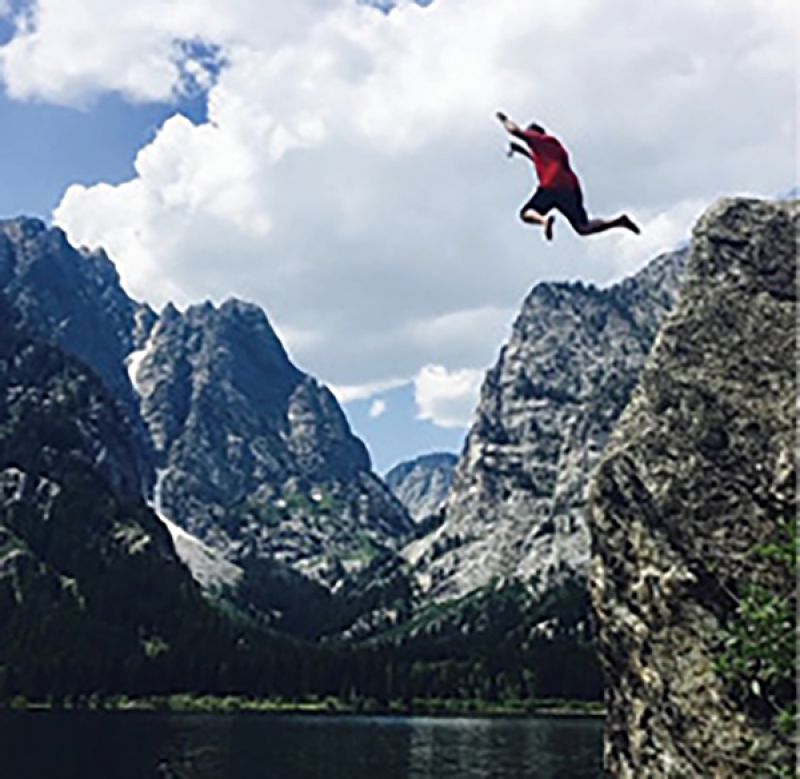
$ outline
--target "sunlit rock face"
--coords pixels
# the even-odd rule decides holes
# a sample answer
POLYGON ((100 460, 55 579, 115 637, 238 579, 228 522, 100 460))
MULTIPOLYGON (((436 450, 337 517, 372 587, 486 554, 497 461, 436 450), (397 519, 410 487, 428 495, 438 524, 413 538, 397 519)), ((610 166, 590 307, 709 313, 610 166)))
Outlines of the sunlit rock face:
POLYGON ((458 461, 457 455, 449 453, 433 453, 420 456, 412 460, 395 465, 385 476, 386 484, 403 504, 417 523, 434 514, 440 509, 446 500, 452 483, 454 470, 458 461))
POLYGON ((579 283, 541 283, 530 292, 494 367, 487 373, 474 419, 444 510, 444 521, 436 531, 408 546, 404 553, 414 565, 424 601, 442 601, 459 597, 498 580, 524 580, 541 593, 585 578, 589 561, 589 535, 583 515, 590 473, 630 395, 662 319, 674 304, 683 273, 686 249, 659 256, 636 275, 603 289, 579 283))
POLYGON ((373 473, 364 443, 354 436, 333 393, 293 365, 260 307, 232 299, 217 308, 208 302, 181 312, 169 306, 160 314, 132 362, 131 377, 141 400, 141 410, 163 470, 159 498, 160 510, 173 521, 232 559, 268 556, 334 589, 346 574, 361 569, 383 550, 397 546, 414 527, 404 508, 373 473))

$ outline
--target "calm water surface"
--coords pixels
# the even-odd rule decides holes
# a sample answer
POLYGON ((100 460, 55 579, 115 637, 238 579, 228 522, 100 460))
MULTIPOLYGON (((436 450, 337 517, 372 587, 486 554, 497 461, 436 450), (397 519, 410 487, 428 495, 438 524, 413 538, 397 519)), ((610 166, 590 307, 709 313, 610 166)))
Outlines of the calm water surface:
POLYGON ((249 715, 221 716, 195 714, 0 712, 0 775, 5 779, 142 779, 153 777, 172 779, 430 779, 593 779, 600 776, 602 721, 591 719, 532 719, 518 720, 455 718, 249 715))

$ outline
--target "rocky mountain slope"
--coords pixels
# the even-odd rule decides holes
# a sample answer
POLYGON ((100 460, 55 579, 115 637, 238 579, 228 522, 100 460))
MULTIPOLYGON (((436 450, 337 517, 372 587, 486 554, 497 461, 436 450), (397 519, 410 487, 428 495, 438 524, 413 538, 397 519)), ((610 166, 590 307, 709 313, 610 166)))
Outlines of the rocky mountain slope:
POLYGON ((536 286, 526 300, 496 364, 486 375, 475 415, 444 511, 444 522, 435 532, 410 544, 404 552, 416 571, 424 604, 458 598, 499 580, 519 579, 533 584, 540 594, 586 574, 589 558, 589 536, 583 516, 588 478, 630 394, 664 315, 673 305, 682 277, 686 250, 659 256, 637 275, 604 289, 577 283, 543 283, 536 286))
POLYGON ((456 455, 449 453, 431 453, 397 465, 385 474, 385 483, 406 508, 417 524, 439 510, 447 498, 458 459, 456 455))
POLYGON ((308 596, 308 581, 332 590, 376 557, 397 547, 414 529, 405 509, 372 472, 367 450, 351 432, 341 409, 330 392, 292 364, 261 309, 232 299, 218 308, 206 303, 182 312, 169 305, 159 314, 127 297, 113 265, 104 253, 73 249, 59 229, 48 229, 37 219, 0 220, 0 287, 26 327, 85 362, 105 383, 122 408, 133 434, 134 452, 142 493, 158 501, 162 519, 170 523, 178 548, 199 579, 216 593, 242 578, 231 565, 252 572, 246 591, 254 597, 253 578, 274 591, 293 589, 308 596))
POLYGON ((663 326, 631 402, 621 418, 592 482, 589 519, 593 540, 592 595, 599 628, 599 649, 609 682, 606 758, 614 777, 791 776, 794 759, 790 746, 775 736, 775 708, 794 700, 793 654, 790 650, 788 681, 766 673, 779 641, 792 645, 793 607, 777 638, 764 632, 770 611, 748 614, 762 623, 744 627, 745 674, 737 685, 720 673, 720 657, 732 645, 724 639, 743 617, 742 604, 755 593, 768 593, 764 608, 776 612, 780 591, 793 598, 795 570, 775 552, 778 534, 796 521, 796 353, 797 237, 800 224, 800 202, 776 203, 738 199, 721 201, 707 212, 695 228, 687 280, 679 305, 663 326))
POLYGON ((0 290, 17 313, 20 325, 82 360, 104 381, 113 394, 121 403, 128 421, 134 432, 134 444, 145 491, 152 485, 152 454, 148 437, 138 413, 138 402, 125 369, 125 359, 155 316, 148 308, 130 299, 122 288, 114 265, 102 251, 92 252, 72 248, 61 229, 48 229, 39 219, 20 218, 0 221, 0 290))
POLYGON ((343 412, 329 390, 295 368, 260 308, 232 299, 217 308, 209 303, 191 307, 183 313, 168 305, 154 323, 141 349, 130 356, 129 369, 161 468, 159 484, 159 506, 164 515, 234 561, 250 558, 275 560, 333 589, 350 573, 360 569, 384 549, 397 546, 413 527, 404 509, 371 470, 367 449, 351 432, 343 412))
MULTIPOLYGON (((140 475, 131 453, 136 446, 122 409, 103 382, 81 362, 26 332, 0 295, 0 705, 26 699, 57 706, 67 701, 74 706, 99 703, 118 694, 129 696, 168 695, 178 691, 220 695, 235 694, 298 699, 308 695, 373 695, 374 676, 389 677, 385 669, 373 670, 357 652, 331 651, 259 628, 236 604, 223 610, 212 608, 177 555, 168 530, 139 495, 140 475)), ((274 580, 256 594, 268 593, 274 605, 288 596, 299 600, 320 619, 326 614, 301 587, 282 593, 274 580)), ((191 556, 208 561, 210 551, 178 530, 179 543, 189 544, 191 556)), ((258 579, 246 569, 242 586, 254 586, 258 579)), ((219 564, 211 553, 210 566, 219 564)))
POLYGON ((26 334, 9 308, 0 300, 0 670, 0 682, 13 689, 14 667, 23 666, 32 675, 40 659, 51 670, 85 667, 87 675, 100 656, 106 665, 117 662, 144 663, 155 646, 168 653, 179 633, 174 614, 181 614, 185 626, 206 618, 202 600, 186 569, 179 562, 168 532, 138 496, 141 480, 134 454, 135 445, 123 413, 104 385, 76 360, 26 334))

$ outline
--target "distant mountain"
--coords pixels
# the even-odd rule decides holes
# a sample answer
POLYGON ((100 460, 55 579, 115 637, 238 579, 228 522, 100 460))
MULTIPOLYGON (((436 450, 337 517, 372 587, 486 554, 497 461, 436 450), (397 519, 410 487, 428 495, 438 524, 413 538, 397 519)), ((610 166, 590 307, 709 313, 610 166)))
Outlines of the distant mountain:
POLYGON ((604 289, 580 283, 541 283, 532 289, 496 364, 486 375, 473 425, 469 433, 444 510, 444 521, 434 532, 410 544, 404 552, 415 573, 423 604, 457 599, 496 582, 519 580, 530 583, 541 594, 587 575, 590 541, 583 515, 589 475, 632 391, 662 319, 675 302, 687 253, 685 249, 660 256, 634 276, 604 289))
POLYGON ((285 609, 318 600, 309 596, 310 584, 331 592, 375 559, 398 548, 415 528, 405 509, 373 472, 365 446, 351 432, 341 408, 329 390, 294 366, 260 308, 232 299, 218 308, 208 303, 180 311, 168 304, 160 314, 128 297, 110 260, 104 253, 74 249, 59 229, 49 229, 37 219, 0 220, 0 286, 24 326, 83 361, 103 380, 133 431, 131 459, 136 462, 141 494, 156 502, 181 554, 213 597, 239 589, 274 617, 288 617, 285 609))
POLYGON ((417 523, 439 510, 444 502, 449 491, 458 457, 451 453, 433 453, 420 456, 412 460, 398 464, 388 471, 384 478, 387 485, 406 508, 417 523))

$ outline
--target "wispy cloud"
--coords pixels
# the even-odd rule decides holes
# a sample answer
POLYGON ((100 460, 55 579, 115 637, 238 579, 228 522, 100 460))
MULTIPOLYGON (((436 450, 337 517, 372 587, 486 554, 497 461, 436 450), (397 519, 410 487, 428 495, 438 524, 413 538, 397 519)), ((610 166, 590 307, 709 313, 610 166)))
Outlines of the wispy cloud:
POLYGON ((380 381, 356 385, 330 385, 331 390, 338 400, 342 403, 347 403, 358 400, 364 400, 370 398, 375 395, 404 385, 410 383, 404 379, 388 379, 390 380, 380 381))
POLYGON ((384 414, 387 408, 387 403, 382 399, 375 399, 371 404, 368 413, 369 417, 374 419, 379 417, 384 414))

